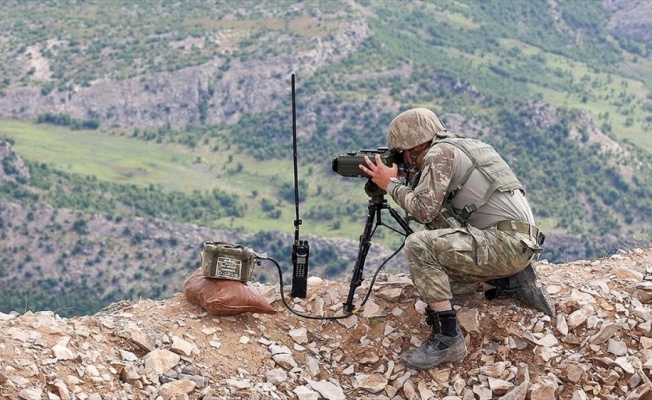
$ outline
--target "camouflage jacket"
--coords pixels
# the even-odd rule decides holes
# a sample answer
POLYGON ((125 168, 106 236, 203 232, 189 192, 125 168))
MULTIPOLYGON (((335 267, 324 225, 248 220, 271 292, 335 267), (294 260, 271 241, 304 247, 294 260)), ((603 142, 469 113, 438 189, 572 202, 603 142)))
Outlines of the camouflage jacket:
POLYGON ((430 229, 446 227, 437 222, 443 205, 449 198, 451 191, 456 190, 456 194, 450 202, 454 212, 459 215, 462 209, 469 205, 480 204, 479 208, 468 217, 468 224, 483 229, 502 220, 520 220, 534 225, 532 212, 522 190, 514 190, 522 187, 511 170, 493 148, 487 145, 483 151, 492 155, 494 161, 498 161, 502 165, 501 176, 508 178, 509 185, 497 185, 501 188, 494 192, 496 185, 492 186, 493 178, 475 164, 468 154, 457 145, 453 144, 457 140, 462 139, 478 144, 483 144, 477 140, 451 137, 435 141, 428 150, 421 163, 417 182, 413 183, 413 188, 403 185, 397 180, 391 180, 386 190, 397 204, 418 221, 424 224, 430 229), (485 202, 483 198, 489 191, 493 191, 485 202))

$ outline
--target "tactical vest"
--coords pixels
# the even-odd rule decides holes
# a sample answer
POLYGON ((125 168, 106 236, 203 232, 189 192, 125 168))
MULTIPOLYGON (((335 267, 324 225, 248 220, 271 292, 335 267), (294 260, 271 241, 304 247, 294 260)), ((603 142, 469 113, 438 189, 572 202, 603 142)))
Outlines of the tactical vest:
POLYGON ((513 192, 518 189, 525 193, 524 187, 517 178, 509 166, 493 147, 479 140, 464 137, 455 133, 442 132, 433 139, 432 147, 442 143, 448 143, 459 149, 468 156, 473 164, 466 172, 460 181, 459 185, 449 192, 442 205, 442 210, 452 214, 462 225, 466 225, 470 215, 487 202, 495 191, 504 192, 513 192), (452 200, 462 189, 474 170, 481 172, 490 182, 490 187, 481 199, 472 204, 466 205, 460 210, 454 210, 452 206, 452 200))

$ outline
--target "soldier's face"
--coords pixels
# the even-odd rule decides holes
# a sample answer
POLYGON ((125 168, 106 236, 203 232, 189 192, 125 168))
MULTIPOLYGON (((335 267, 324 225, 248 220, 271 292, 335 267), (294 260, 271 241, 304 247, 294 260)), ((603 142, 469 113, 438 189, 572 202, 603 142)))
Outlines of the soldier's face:
POLYGON ((410 151, 408 150, 406 150, 402 152, 403 159, 404 163, 410 166, 413 166, 410 159, 410 151))
POLYGON ((418 156, 420 152, 421 151, 417 148, 421 147, 419 146, 403 151, 403 159, 404 163, 405 163, 411 167, 415 167, 416 165, 418 156))

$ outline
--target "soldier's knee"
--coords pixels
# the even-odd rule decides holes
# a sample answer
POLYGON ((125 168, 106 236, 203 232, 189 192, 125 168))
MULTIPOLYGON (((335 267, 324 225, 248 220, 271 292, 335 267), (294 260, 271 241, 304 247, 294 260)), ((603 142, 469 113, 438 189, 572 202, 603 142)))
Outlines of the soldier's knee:
POLYGON ((406 237, 405 243, 405 251, 408 253, 413 253, 422 249, 423 249, 424 245, 423 236, 423 232, 416 232, 406 237))
POLYGON ((424 253, 428 253, 432 251, 433 242, 428 233, 430 231, 421 231, 409 235, 406 239, 404 248, 405 252, 409 259, 420 258, 424 256, 424 253))

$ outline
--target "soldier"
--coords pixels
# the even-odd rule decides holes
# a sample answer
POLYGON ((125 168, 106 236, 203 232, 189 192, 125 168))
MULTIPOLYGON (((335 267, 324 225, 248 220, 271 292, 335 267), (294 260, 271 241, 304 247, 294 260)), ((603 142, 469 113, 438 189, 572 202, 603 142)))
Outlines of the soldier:
POLYGON ((419 370, 431 369, 444 362, 458 362, 466 357, 467 351, 461 330, 451 303, 453 296, 451 285, 478 284, 482 281, 494 286, 493 296, 500 295, 513 298, 551 316, 555 315, 554 306, 548 294, 541 286, 531 262, 542 251, 543 235, 535 225, 533 214, 524 194, 524 188, 508 165, 492 146, 480 141, 449 132, 434 112, 424 108, 414 108, 401 113, 389 125, 388 144, 390 151, 402 151, 404 162, 418 172, 407 187, 397 178, 398 166, 385 166, 377 155, 374 163, 367 157, 360 168, 371 177, 372 182, 389 194, 400 207, 416 220, 425 225, 426 229, 412 234, 405 241, 405 251, 409 270, 416 289, 427 304, 425 322, 433 328, 430 336, 420 347, 407 351, 402 357, 402 362, 408 367, 419 370))

